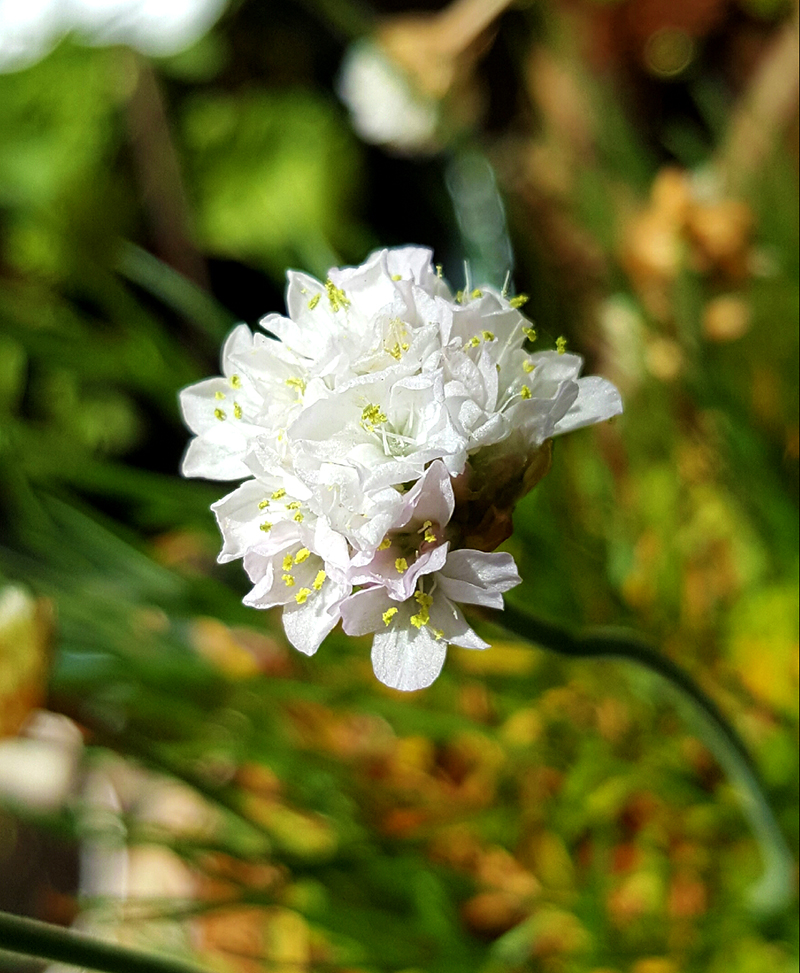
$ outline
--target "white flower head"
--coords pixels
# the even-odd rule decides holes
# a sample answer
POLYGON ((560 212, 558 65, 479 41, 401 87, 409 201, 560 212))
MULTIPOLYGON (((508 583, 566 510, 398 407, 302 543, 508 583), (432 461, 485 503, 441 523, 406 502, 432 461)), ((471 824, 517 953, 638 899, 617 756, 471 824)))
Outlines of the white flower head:
POLYGON ((502 594, 520 581, 512 556, 493 551, 510 532, 513 506, 547 470, 551 437, 618 415, 622 407, 617 389, 603 378, 580 378, 581 359, 560 349, 531 354, 532 325, 519 309, 522 302, 488 288, 453 295, 427 249, 409 247, 378 251, 359 267, 331 270, 325 282, 290 271, 287 292, 288 316, 268 315, 255 335, 243 324, 233 330, 222 351, 222 377, 201 381, 180 393, 184 420, 195 435, 182 462, 184 475, 245 481, 213 506, 223 538, 220 561, 242 558, 253 586, 244 603, 261 608, 282 606, 284 626, 292 645, 312 655, 340 619, 348 635, 374 634, 372 659, 377 676, 388 685, 405 690, 427 687, 440 672, 448 644, 486 648, 460 612, 459 603, 502 608, 502 594))

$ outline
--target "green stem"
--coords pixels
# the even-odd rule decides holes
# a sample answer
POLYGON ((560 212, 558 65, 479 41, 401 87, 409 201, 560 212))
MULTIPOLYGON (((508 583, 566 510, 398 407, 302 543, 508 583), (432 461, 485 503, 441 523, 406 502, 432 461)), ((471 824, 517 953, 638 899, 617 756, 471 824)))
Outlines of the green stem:
POLYGON ((758 771, 743 741, 717 705, 682 668, 638 637, 622 630, 606 629, 576 635, 558 625, 533 618, 507 603, 504 611, 486 611, 485 615, 493 622, 518 636, 559 654, 575 658, 604 658, 631 662, 660 676, 675 695, 679 703, 686 704, 700 726, 705 742, 737 789, 741 799, 743 811, 759 843, 764 862, 764 874, 751 891, 751 904, 761 912, 769 913, 786 908, 793 898, 795 863, 770 804, 758 771))
POLYGON ((65 928, 34 920, 0 912, 0 950, 20 955, 55 961, 106 973, 203 973, 203 968, 178 959, 130 949, 101 941, 65 928))

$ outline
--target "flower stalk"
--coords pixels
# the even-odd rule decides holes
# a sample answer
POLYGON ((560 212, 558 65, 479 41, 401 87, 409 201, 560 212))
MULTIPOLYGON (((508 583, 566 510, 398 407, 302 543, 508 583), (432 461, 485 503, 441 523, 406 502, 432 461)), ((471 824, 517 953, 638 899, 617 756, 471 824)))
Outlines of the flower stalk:
POLYGON ((53 961, 106 973, 203 973, 203 968, 176 958, 140 951, 101 941, 69 929, 0 911, 0 950, 24 956, 53 961))

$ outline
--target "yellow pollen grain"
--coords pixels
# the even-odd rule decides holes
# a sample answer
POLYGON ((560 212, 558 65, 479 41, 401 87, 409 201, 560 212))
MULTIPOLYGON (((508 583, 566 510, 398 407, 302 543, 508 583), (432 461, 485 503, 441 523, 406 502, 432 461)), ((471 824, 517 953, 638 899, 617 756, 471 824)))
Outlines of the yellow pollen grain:
POLYGON ((221 408, 216 408, 214 411, 214 415, 217 420, 222 421, 226 419, 226 413, 221 408))
POLYGON ((382 615, 383 622, 387 626, 389 625, 393 617, 398 613, 398 609, 395 607, 391 607, 385 611, 382 615))
POLYGON ((241 388, 242 384, 240 376, 237 374, 233 374, 230 378, 230 384, 232 388, 237 389, 241 388))
POLYGON ((522 330, 526 337, 532 342, 537 339, 537 333, 534 327, 523 326, 522 330))
POLYGON ((269 500, 265 499, 261 501, 260 501, 258 505, 258 510, 262 510, 266 509, 269 505, 269 500))
POLYGON ((558 354, 563 354, 566 352, 567 340, 565 337, 561 336, 556 340, 556 347, 558 354))
POLYGON ((307 600, 309 596, 312 592, 310 588, 304 587, 297 592, 295 596, 295 600, 297 604, 304 604, 307 600))
POLYGON ((284 573, 282 576, 282 580, 287 587, 293 587, 296 582, 294 576, 288 573, 284 573))
POLYGON ((509 303, 512 308, 519 308, 525 305, 529 301, 529 296, 523 293, 518 295, 511 299, 509 303))
POLYGON ((294 564, 300 564, 304 562, 309 558, 311 553, 309 549, 305 548, 301 548, 296 552, 294 559, 294 564))
POLYGON ((242 419, 243 412, 242 408, 240 404, 235 402, 234 405, 234 417, 238 420, 242 419))
POLYGON ((437 640, 442 640, 444 637, 444 631, 440 629, 433 629, 433 634, 437 640))
POLYGON ((282 564, 283 570, 286 572, 290 571, 293 565, 293 558, 291 554, 287 554, 284 558, 282 564))
POLYGON ((317 574, 313 583, 314 590, 318 591, 322 588, 323 584, 326 579, 327 575, 324 570, 320 570, 317 574))
POLYGON ((214 396, 216 400, 223 400, 227 397, 225 395, 221 390, 220 392, 219 390, 215 392, 214 396))
POLYGON ((388 549, 391 545, 391 540, 387 535, 381 542, 377 549, 378 551, 382 551, 388 549))
POLYGON ((266 522, 266 521, 260 524, 260 530, 266 533, 272 529, 273 525, 271 522, 266 522))
POLYGON ((280 488, 275 490, 271 496, 271 500, 279 500, 286 495, 286 491, 284 488, 280 488))
POLYGON ((520 396, 524 399, 530 399, 532 396, 532 392, 528 386, 523 386, 520 392, 520 396))
POLYGON ((496 340, 496 335, 492 332, 488 330, 482 330, 482 336, 485 341, 492 341, 496 340))
POLYGON ((325 288, 331 307, 334 312, 338 312, 341 308, 346 308, 351 304, 343 289, 336 287, 332 280, 328 279, 325 284, 325 288))
POLYGON ((317 293, 308 301, 307 305, 309 310, 314 310, 319 303, 321 298, 321 294, 317 293))
POLYGON ((403 278, 401 274, 395 274, 391 276, 392 281, 399 281, 403 278))
POLYGON ((378 406, 374 404, 370 404, 363 409, 361 417, 362 422, 374 425, 387 421, 387 417, 385 413, 382 412, 378 406))
POLYGON ((403 574, 408 568, 408 564, 406 559, 402 557, 398 557, 394 562, 396 571, 400 574, 403 574))
POLYGON ((522 364, 523 371, 529 374, 533 372, 535 367, 534 363, 527 360, 522 364))

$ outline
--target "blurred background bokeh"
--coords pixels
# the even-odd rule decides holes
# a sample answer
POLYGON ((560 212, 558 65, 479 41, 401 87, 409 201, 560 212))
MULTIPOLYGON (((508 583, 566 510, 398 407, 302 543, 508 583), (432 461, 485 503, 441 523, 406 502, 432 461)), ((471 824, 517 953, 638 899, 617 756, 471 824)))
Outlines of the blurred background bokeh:
MULTIPOLYGON (((509 600, 569 625, 627 625, 650 637, 715 699, 750 747, 791 848, 797 852, 798 602, 798 238, 797 7, 789 0, 462 0, 452 4, 340 0, 0 0, 0 908, 193 960, 221 973, 523 973, 793 973, 799 968, 795 909, 755 907, 749 894, 763 866, 736 792, 684 711, 651 676, 615 662, 567 662, 485 626, 490 652, 451 651, 442 677, 428 691, 404 696, 372 677, 368 641, 333 634, 311 660, 288 648, 277 616, 244 608, 242 566, 215 564, 219 541, 209 506, 226 488, 177 476, 187 436, 176 405, 179 388, 218 370, 219 345, 232 323, 283 310, 284 271, 359 262, 378 245, 431 245, 455 289, 469 260, 473 281, 501 285, 508 271, 546 348, 560 336, 623 391, 624 416, 558 442, 552 471, 516 511, 512 550, 525 581, 509 600)), ((41 969, 0 954, 2 971, 41 969)))

